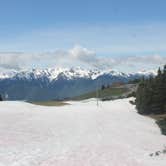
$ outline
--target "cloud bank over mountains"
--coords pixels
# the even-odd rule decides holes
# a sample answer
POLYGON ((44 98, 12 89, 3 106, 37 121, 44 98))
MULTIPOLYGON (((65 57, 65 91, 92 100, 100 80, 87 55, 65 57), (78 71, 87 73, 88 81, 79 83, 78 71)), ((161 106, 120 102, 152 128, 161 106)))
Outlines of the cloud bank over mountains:
POLYGON ((124 70, 136 70, 140 68, 142 69, 146 69, 149 67, 157 67, 166 64, 166 58, 165 56, 157 55, 125 56, 119 57, 112 56, 110 55, 109 57, 103 56, 99 56, 92 50, 91 50, 77 45, 72 48, 68 50, 58 50, 54 52, 36 53, 11 52, 1 52, 0 55, 0 68, 6 70, 12 69, 17 70, 31 68, 37 68, 58 67, 74 67, 79 66, 85 68, 94 68, 103 69, 112 68, 124 70))

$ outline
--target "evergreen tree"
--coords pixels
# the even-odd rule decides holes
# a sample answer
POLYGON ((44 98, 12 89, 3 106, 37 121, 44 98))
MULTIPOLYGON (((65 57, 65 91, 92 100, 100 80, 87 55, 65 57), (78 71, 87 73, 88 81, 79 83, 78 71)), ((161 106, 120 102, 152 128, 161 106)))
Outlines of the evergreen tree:
POLYGON ((104 90, 106 88, 105 85, 102 85, 101 90, 104 90))
POLYGON ((1 94, 0 96, 0 101, 3 101, 1 94))
POLYGON ((164 112, 166 112, 166 65, 164 66, 163 75, 163 92, 164 98, 163 96, 164 100, 164 112), (165 94, 165 95, 164 96, 164 94, 165 94))

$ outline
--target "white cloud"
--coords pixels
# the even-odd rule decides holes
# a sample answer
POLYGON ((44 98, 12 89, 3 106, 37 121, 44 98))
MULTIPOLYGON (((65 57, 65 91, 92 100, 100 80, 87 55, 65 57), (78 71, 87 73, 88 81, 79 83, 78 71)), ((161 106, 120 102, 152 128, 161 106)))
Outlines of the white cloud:
POLYGON ((125 70, 129 68, 132 70, 137 69, 144 67, 145 67, 145 69, 150 66, 151 67, 152 66, 157 67, 161 65, 166 64, 166 58, 165 56, 155 55, 133 56, 115 57, 102 57, 97 56, 95 52, 86 48, 80 46, 76 46, 71 49, 66 51, 63 50, 59 50, 55 52, 41 53, 11 53, 0 53, 0 67, 6 69, 13 69, 18 70, 23 68, 27 68, 56 67, 71 67, 78 66, 90 68, 102 68, 100 69, 109 68, 113 68, 125 70))
POLYGON ((72 59, 72 57, 79 60, 84 61, 85 61, 85 62, 93 59, 94 57, 95 59, 95 52, 91 51, 86 48, 84 48, 80 46, 75 46, 75 47, 68 51, 68 52, 71 57, 72 59))

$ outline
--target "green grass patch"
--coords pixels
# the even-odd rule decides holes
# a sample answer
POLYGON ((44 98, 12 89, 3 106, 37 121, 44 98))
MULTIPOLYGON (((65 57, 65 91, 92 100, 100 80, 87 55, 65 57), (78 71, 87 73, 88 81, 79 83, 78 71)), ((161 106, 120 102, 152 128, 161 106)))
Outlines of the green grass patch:
POLYGON ((39 102, 31 102, 32 104, 44 106, 62 106, 67 105, 69 104, 64 102, 58 101, 41 101, 39 102))
MULTIPOLYGON (((107 89, 99 90, 98 91, 98 97, 100 98, 104 98, 114 96, 120 96, 128 91, 128 89, 126 88, 105 88, 107 89)), ((82 100, 91 98, 95 98, 96 96, 96 91, 92 91, 94 92, 90 92, 79 96, 77 96, 71 99, 76 100, 82 100)))

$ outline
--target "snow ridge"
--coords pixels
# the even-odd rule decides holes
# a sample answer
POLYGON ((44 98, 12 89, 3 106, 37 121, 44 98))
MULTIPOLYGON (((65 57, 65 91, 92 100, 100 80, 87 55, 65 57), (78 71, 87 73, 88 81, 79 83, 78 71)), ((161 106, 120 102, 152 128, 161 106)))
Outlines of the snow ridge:
POLYGON ((134 73, 126 73, 120 72, 116 70, 108 69, 110 70, 102 70, 102 71, 95 69, 89 69, 91 70, 80 68, 81 67, 78 67, 74 68, 55 68, 37 69, 25 70, 5 72, 0 72, 0 80, 7 79, 27 79, 29 80, 47 78, 50 82, 54 80, 57 80, 60 76, 67 79, 68 80, 80 78, 88 78, 93 80, 98 78, 99 77, 104 75, 117 76, 122 76, 127 78, 132 75, 140 75, 138 76, 145 75, 145 76, 152 75, 156 75, 156 71, 153 70, 149 71, 141 71, 134 73))

